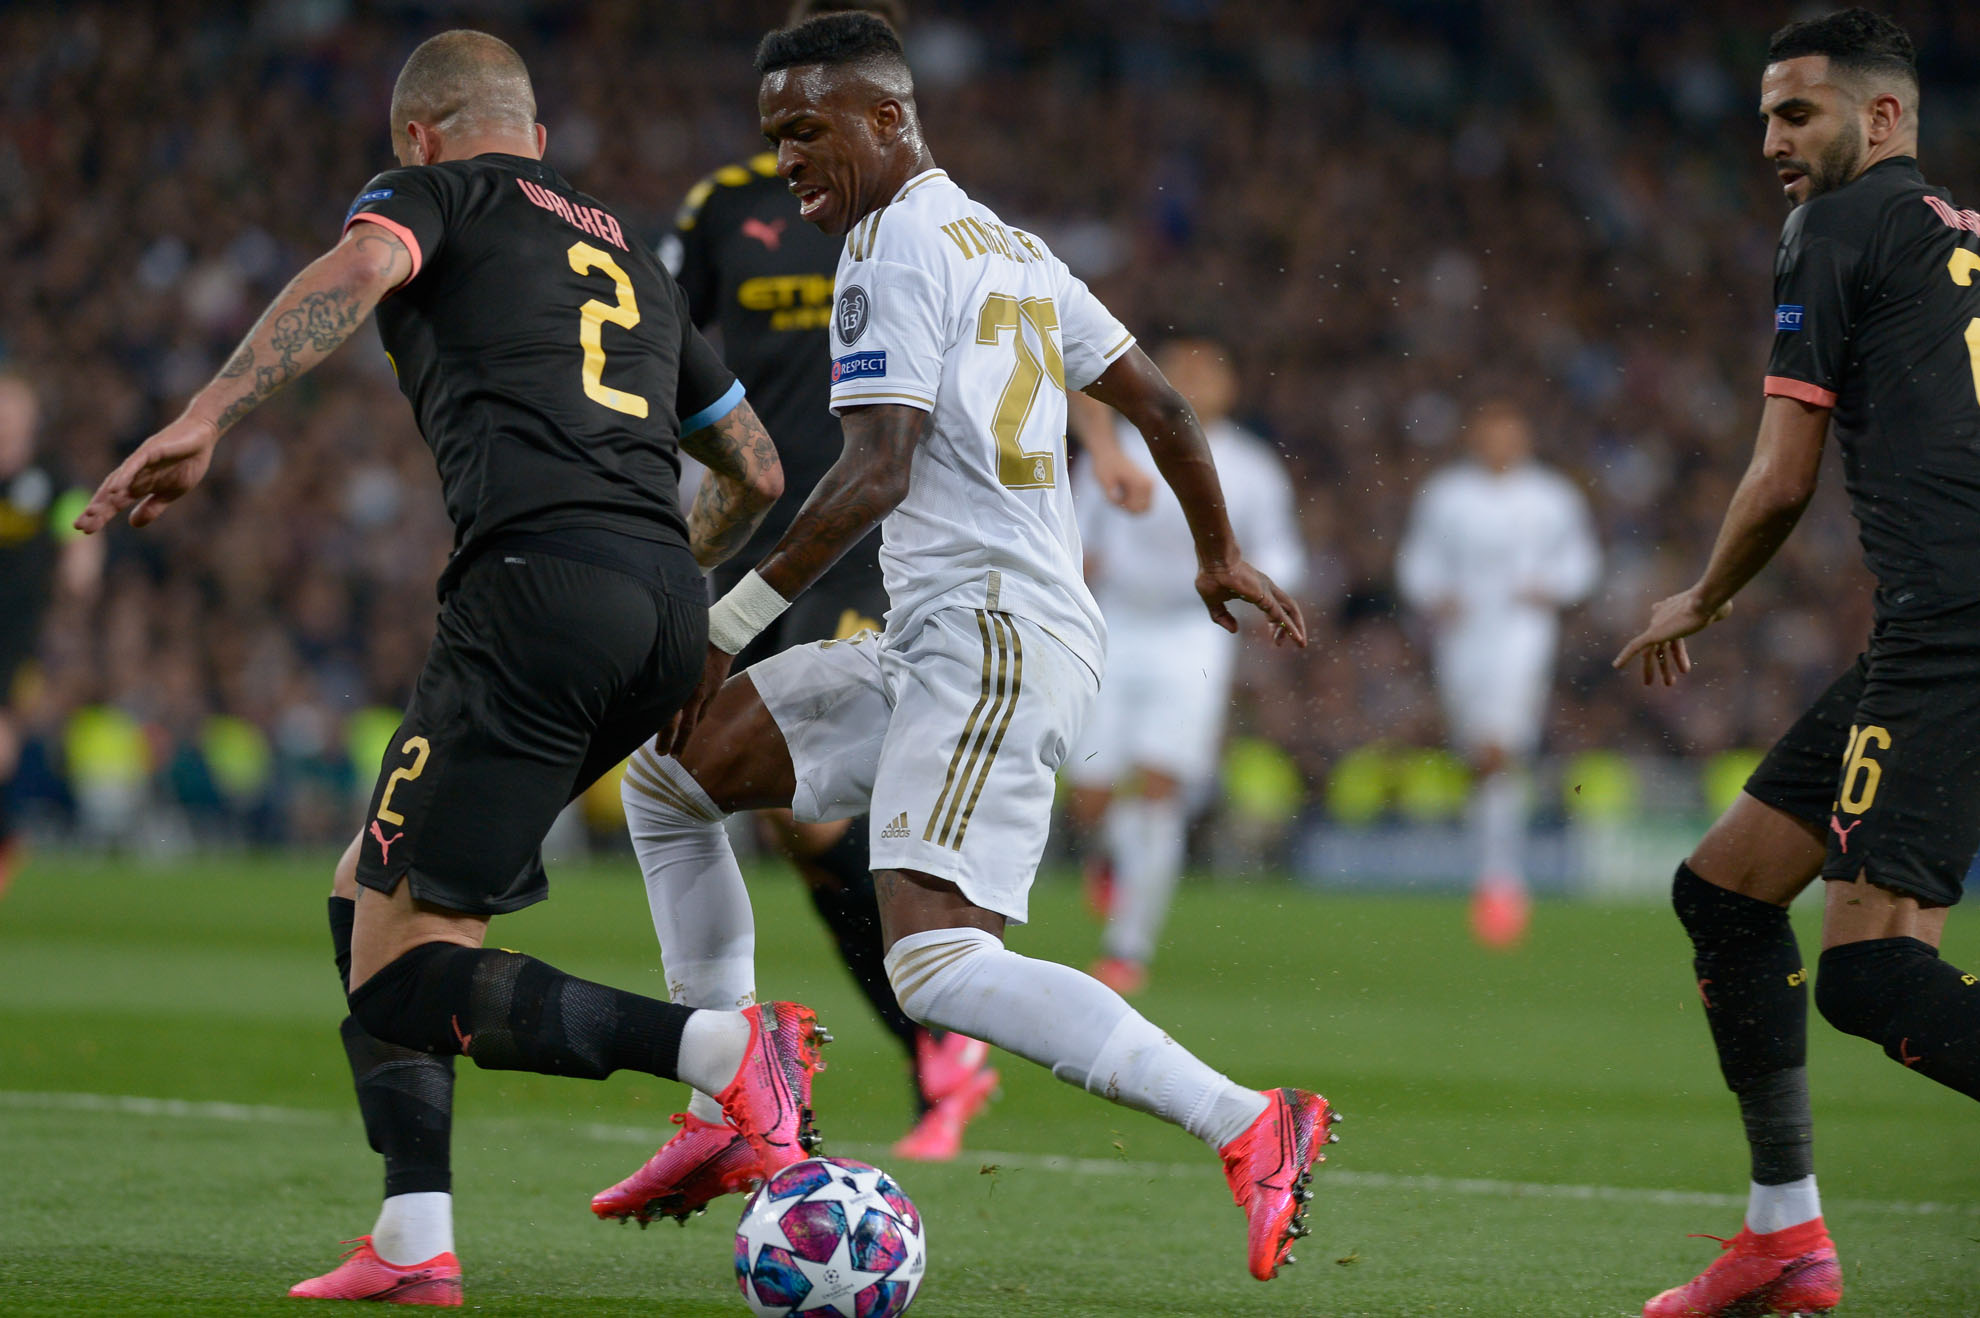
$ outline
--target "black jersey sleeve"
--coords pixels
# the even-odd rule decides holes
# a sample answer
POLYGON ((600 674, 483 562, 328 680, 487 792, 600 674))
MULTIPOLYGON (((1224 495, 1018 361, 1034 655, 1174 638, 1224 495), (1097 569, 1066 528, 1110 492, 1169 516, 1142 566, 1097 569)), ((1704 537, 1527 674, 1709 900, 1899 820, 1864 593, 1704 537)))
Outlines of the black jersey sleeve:
POLYGON ((675 216, 673 230, 661 241, 660 254, 663 262, 673 274, 685 293, 693 323, 706 326, 716 317, 718 282, 709 225, 703 222, 708 200, 715 188, 713 179, 705 179, 692 188, 675 216))
POLYGON ((439 249, 444 240, 448 212, 446 178, 441 170, 414 167, 387 171, 373 178, 356 198, 346 215, 343 228, 346 233, 355 224, 368 222, 382 226, 405 243, 411 256, 412 270, 406 282, 414 278, 439 249))
POLYGON ((680 435, 684 437, 719 421, 745 398, 745 387, 708 343, 689 317, 686 293, 676 285, 673 293, 678 306, 682 335, 675 411, 680 420, 680 435))
POLYGON ((1870 236, 1857 209, 1842 204, 1848 198, 1818 199, 1796 209, 1785 223, 1775 265, 1775 337, 1764 386, 1767 395, 1792 397, 1817 406, 1834 407, 1851 340, 1858 299, 1858 266, 1870 236))

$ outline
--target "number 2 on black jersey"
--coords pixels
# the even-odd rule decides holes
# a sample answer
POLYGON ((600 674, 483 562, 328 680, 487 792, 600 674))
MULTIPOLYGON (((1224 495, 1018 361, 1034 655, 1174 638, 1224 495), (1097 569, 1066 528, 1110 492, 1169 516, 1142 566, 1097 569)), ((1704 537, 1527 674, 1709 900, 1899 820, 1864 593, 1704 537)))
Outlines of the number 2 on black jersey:
MULTIPOLYGON (((1972 285, 1975 273, 1980 271, 1980 254, 1964 249, 1955 249, 1948 263, 1949 272, 1955 283, 1963 287, 1972 285)), ((1975 384, 1976 401, 1980 401, 1980 317, 1974 317, 1967 326, 1964 335, 1971 359, 1975 384)))
POLYGON ((649 414, 649 401, 641 396, 607 386, 601 381, 606 362, 602 344, 602 325, 607 322, 629 330, 639 325, 640 319, 630 278, 609 254, 581 240, 567 249, 570 266, 579 276, 602 270, 617 286, 617 303, 609 304, 594 298, 581 305, 579 341, 584 353, 582 382, 586 396, 606 407, 644 420, 649 414))

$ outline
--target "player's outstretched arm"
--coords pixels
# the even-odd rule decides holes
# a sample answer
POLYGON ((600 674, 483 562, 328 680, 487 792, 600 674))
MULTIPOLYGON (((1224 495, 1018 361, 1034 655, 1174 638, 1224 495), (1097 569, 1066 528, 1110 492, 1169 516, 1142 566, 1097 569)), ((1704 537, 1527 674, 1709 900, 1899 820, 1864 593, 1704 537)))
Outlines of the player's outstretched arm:
POLYGON ((375 224, 356 225, 337 246, 299 273, 265 311, 221 371, 194 397, 182 415, 151 437, 105 479, 74 525, 85 533, 97 532, 128 508, 132 525, 143 528, 201 481, 220 436, 262 402, 322 361, 356 330, 384 296, 411 275, 414 263, 402 240, 375 224))
POLYGON ((1752 460, 1733 496, 1704 573, 1690 589, 1656 603, 1647 628, 1627 644, 1612 663, 1619 670, 1640 656, 1644 684, 1651 684, 1659 673, 1667 686, 1692 668, 1683 639, 1728 615, 1734 595, 1764 567, 1792 531, 1815 490, 1831 409, 1776 395, 1767 399, 1752 460))
POLYGON ((1275 639, 1305 646, 1306 633, 1298 605, 1266 576, 1244 561, 1228 518, 1222 488, 1207 441, 1192 409, 1138 346, 1132 346, 1083 392, 1123 414, 1144 435, 1159 473, 1179 498, 1194 541, 1199 567, 1196 587, 1213 619, 1228 631, 1236 632, 1239 625, 1224 604, 1240 598, 1259 608, 1275 626, 1275 639))
POLYGON ((747 401, 741 402, 715 423, 683 438, 681 447, 708 468, 709 476, 700 487, 688 518, 691 550, 701 568, 710 569, 729 559, 747 540, 784 491, 783 471, 774 443, 747 401))

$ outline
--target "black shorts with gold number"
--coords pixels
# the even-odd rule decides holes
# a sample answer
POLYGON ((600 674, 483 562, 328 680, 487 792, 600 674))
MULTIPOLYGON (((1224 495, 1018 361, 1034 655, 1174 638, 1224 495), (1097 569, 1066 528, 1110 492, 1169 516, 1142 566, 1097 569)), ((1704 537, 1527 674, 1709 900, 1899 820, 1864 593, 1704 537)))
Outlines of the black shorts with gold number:
POLYGON ((505 542, 482 551, 441 606, 437 633, 407 712, 387 751, 363 828, 357 881, 387 893, 407 878, 416 898, 456 911, 489 915, 520 909, 548 895, 538 847, 563 806, 662 727, 694 689, 705 657, 707 612, 704 581, 685 548, 589 532, 505 542))
POLYGON ((1828 848, 1822 877, 1853 880, 1860 875, 1877 885, 1941 907, 1959 902, 1964 878, 1980 845, 1980 617, 1969 614, 1926 622, 1881 622, 1868 649, 1779 740, 1750 778, 1745 789, 1752 797, 1826 829, 1828 848))
MULTIPOLYGON (((827 573, 795 599, 785 613, 741 651, 732 668, 737 672, 794 646, 825 640, 843 640, 864 630, 880 630, 888 605, 883 576, 877 560, 878 532, 840 558, 827 573)), ((713 574, 712 586, 717 596, 731 588, 750 568, 730 562, 713 574)))

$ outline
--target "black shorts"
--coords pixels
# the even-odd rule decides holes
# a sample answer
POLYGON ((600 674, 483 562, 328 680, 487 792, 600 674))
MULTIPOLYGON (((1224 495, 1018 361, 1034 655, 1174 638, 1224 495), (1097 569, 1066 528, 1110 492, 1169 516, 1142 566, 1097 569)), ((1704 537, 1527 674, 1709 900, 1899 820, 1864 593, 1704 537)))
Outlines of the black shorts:
MULTIPOLYGON (((849 552, 813 585, 799 595, 780 617, 737 655, 733 670, 738 672, 794 646, 824 640, 842 640, 864 630, 880 630, 889 603, 877 557, 878 533, 849 552)), ((749 569, 726 564, 714 575, 713 586, 717 595, 728 591, 749 569)))
POLYGON ((1964 613, 1951 620, 1880 623, 1867 650, 1780 739, 1745 785, 1748 795, 1827 830, 1828 851, 1823 878, 1867 881, 1934 906, 1955 905, 1980 842, 1980 618, 1964 613))
POLYGON ((564 805, 659 730, 684 702, 699 679, 708 639, 704 581, 686 549, 636 542, 639 572, 561 555, 562 550, 534 543, 490 547, 467 568, 441 607, 438 630, 406 714, 387 751, 365 821, 357 877, 364 886, 390 893, 406 878, 416 898, 451 910, 486 916, 520 909, 548 895, 538 847, 564 805))

